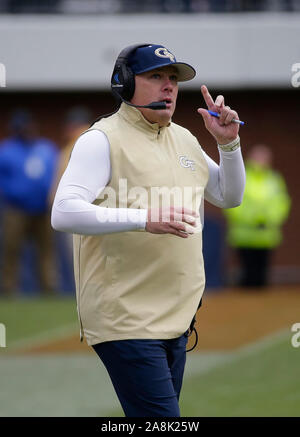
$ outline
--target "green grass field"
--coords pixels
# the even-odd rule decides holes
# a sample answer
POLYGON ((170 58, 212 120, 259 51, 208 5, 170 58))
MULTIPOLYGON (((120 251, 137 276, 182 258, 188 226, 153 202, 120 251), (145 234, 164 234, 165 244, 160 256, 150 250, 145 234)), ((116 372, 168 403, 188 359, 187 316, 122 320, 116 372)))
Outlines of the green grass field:
POLYGON ((233 354, 232 358, 204 374, 195 374, 186 380, 182 394, 182 416, 213 416, 300 416, 300 380, 299 376, 300 364, 300 349, 295 349, 291 346, 289 334, 278 338, 272 343, 267 343, 258 350, 253 349, 243 353, 233 354))
MULTIPOLYGON (((185 376, 180 403, 182 417, 241 417, 246 416, 253 417, 262 416, 266 417, 285 416, 300 416, 300 380, 299 376, 300 364, 300 349, 295 349, 291 346, 289 333, 285 332, 269 341, 259 342, 251 347, 241 349, 233 353, 205 354, 192 354, 188 356, 185 376)), ((109 415, 122 415, 120 408, 118 411, 110 410, 109 415)))
MULTIPOLYGON (((106 371, 96 355, 83 353, 33 355, 17 353, 18 346, 30 345, 69 335, 70 332, 78 333, 75 299, 29 299, 18 301, 0 300, 0 322, 5 323, 7 331, 7 348, 0 348, 0 371, 1 379, 0 402, 0 416, 123 416, 106 371)), ((233 351, 196 352, 188 353, 185 377, 181 395, 181 413, 183 417, 220 416, 300 416, 300 348, 293 348, 291 344, 291 333, 286 330, 250 345, 246 345, 233 351)))
POLYGON ((22 299, 0 299, 0 323, 3 323, 6 327, 7 344, 8 348, 18 341, 25 341, 41 335, 52 334, 50 333, 67 325, 72 325, 76 326, 77 322, 76 307, 75 298, 24 298, 22 299))

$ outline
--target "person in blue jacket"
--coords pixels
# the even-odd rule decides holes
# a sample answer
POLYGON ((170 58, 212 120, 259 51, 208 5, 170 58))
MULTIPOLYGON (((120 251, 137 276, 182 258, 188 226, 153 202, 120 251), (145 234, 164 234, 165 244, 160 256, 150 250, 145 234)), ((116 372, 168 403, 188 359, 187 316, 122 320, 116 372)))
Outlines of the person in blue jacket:
POLYGON ((3 140, 0 144, 0 195, 3 207, 2 216, 3 231, 2 254, 2 292, 6 295, 13 295, 18 288, 18 266, 24 241, 30 238, 36 243, 38 254, 37 259, 39 280, 41 291, 45 293, 53 293, 55 281, 52 233, 50 225, 48 198, 56 167, 58 152, 55 144, 48 139, 38 137, 36 125, 30 112, 25 110, 16 110, 11 117, 10 124, 11 136, 3 140))

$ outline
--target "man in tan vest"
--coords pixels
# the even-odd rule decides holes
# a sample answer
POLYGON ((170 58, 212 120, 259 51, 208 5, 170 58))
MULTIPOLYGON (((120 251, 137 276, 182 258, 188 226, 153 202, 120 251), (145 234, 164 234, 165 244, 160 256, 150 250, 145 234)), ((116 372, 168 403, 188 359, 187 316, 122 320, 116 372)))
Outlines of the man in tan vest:
POLYGON ((161 45, 145 44, 125 48, 119 55, 113 71, 111 85, 113 91, 122 102, 116 112, 98 119, 76 142, 67 168, 59 184, 52 210, 52 225, 55 229, 74 234, 74 259, 77 305, 81 334, 94 349, 106 367, 126 416, 140 417, 180 417, 179 399, 185 363, 187 337, 204 290, 205 280, 202 251, 202 234, 201 207, 204 198, 215 205, 224 208, 236 207, 241 203, 245 182, 245 172, 240 148, 238 114, 226 105, 221 94, 214 102, 205 85, 201 89, 208 109, 219 113, 219 117, 212 117, 206 109, 198 108, 206 127, 217 141, 220 157, 219 166, 203 151, 196 138, 186 129, 171 121, 176 105, 179 81, 191 80, 195 75, 195 69, 188 64, 176 61, 174 54, 161 45))

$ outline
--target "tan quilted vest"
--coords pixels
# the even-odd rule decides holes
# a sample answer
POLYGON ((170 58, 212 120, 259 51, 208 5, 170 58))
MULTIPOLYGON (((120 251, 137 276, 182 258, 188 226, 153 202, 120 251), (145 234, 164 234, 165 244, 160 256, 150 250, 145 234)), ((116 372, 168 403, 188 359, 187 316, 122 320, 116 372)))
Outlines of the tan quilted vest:
MULTIPOLYGON (((186 239, 168 234, 152 234, 145 231, 132 231, 94 236, 74 235, 74 263, 78 312, 82 331, 89 345, 106 341, 126 339, 168 339, 180 336, 187 330, 196 311, 204 289, 205 279, 202 252, 202 232, 197 233, 186 239)), ((199 208, 201 200, 199 192, 203 194, 208 178, 208 168, 200 146, 196 138, 187 130, 173 123, 163 128, 148 122, 137 109, 123 104, 117 113, 94 124, 91 129, 98 129, 105 133, 109 141, 112 176, 108 186, 108 195, 100 194, 94 203, 98 206, 147 208, 162 200, 160 189, 168 190, 173 188, 189 194, 183 197, 183 205, 192 209, 199 208), (119 190, 120 178, 127 184, 127 196, 120 196, 119 190), (116 199, 110 198, 110 193, 116 193, 116 199)), ((178 202, 178 197, 174 196, 174 203, 178 202)))

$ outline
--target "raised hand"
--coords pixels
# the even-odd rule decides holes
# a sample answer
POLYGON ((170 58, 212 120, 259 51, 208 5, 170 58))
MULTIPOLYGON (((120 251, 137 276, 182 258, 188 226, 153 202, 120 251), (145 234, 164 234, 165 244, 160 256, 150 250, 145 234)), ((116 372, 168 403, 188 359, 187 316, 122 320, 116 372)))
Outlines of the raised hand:
POLYGON ((238 135, 239 129, 239 123, 232 123, 232 119, 239 119, 237 112, 233 110, 228 106, 225 106, 224 97, 221 95, 217 96, 215 103, 206 86, 202 84, 201 89, 202 94, 207 106, 208 110, 214 111, 220 114, 219 118, 212 116, 208 113, 207 109, 202 108, 198 108, 197 112, 201 114, 206 128, 216 140, 220 145, 229 143, 235 139, 238 135))

